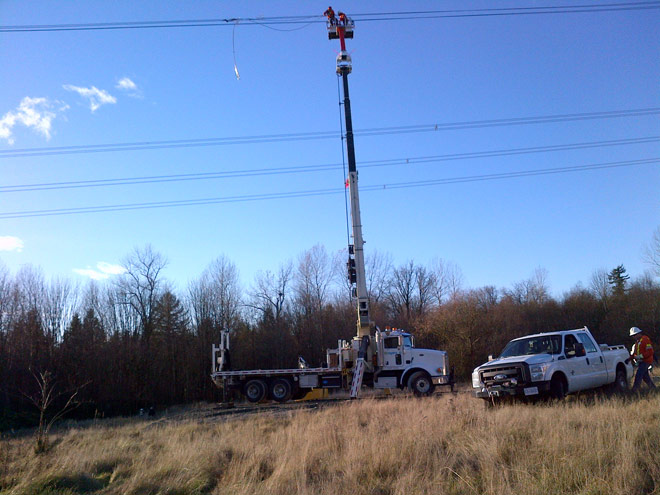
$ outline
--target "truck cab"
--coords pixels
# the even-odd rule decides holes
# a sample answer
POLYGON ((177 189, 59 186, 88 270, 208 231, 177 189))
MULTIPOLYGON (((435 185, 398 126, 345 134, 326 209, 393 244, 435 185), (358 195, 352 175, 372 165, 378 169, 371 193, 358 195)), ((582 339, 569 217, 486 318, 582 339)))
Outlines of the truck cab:
POLYGON ((443 351, 427 349, 419 349, 414 346, 414 336, 401 329, 385 329, 384 331, 376 330, 375 338, 377 351, 376 356, 377 370, 374 374, 373 381, 374 388, 403 388, 407 387, 416 394, 423 395, 430 393, 436 385, 452 385, 453 380, 448 364, 447 353, 443 351))

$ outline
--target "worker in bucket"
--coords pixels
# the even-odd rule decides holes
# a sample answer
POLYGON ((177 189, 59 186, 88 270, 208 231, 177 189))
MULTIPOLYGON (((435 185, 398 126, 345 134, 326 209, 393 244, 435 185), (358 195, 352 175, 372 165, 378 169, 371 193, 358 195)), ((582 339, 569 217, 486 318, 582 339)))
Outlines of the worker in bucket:
POLYGON ((334 11, 330 5, 327 10, 326 10, 323 15, 327 17, 330 24, 330 25, 334 25, 336 24, 336 20, 334 11))
POLYGON ((637 391, 643 381, 647 383, 650 389, 656 389, 648 370, 652 366, 654 353, 652 344, 650 338, 642 332, 641 328, 635 327, 630 328, 630 336, 635 339, 635 343, 632 348, 631 357, 638 367, 635 376, 632 391, 637 391))

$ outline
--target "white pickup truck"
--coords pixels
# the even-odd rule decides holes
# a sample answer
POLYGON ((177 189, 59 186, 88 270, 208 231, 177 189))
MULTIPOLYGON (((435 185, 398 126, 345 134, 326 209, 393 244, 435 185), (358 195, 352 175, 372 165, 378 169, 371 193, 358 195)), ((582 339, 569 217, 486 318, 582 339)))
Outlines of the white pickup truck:
POLYGON ((487 400, 490 404, 494 400, 514 396, 526 397, 549 396, 559 399, 570 393, 609 385, 614 389, 620 391, 627 390, 629 381, 633 373, 628 351, 623 345, 616 346, 598 345, 588 329, 586 327, 579 329, 536 334, 517 338, 508 343, 499 357, 476 368, 472 375, 472 384, 475 396, 487 400))

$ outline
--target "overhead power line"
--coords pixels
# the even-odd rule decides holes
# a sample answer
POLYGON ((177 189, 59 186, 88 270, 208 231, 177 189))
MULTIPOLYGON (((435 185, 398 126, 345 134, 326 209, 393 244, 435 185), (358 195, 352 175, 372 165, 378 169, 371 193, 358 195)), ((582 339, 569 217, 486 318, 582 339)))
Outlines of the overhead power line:
MULTIPOLYGON (((214 172, 175 174, 88 180, 24 184, 0 186, 0 193, 25 192, 48 190, 72 189, 113 186, 220 179, 261 176, 307 173, 342 169, 342 163, 300 166, 263 168, 250 170, 244 169, 220 172, 214 172)), ((407 165, 492 157, 540 153, 649 143, 660 141, 660 136, 646 137, 540 146, 535 147, 515 148, 437 155, 378 160, 363 161, 359 162, 361 168, 407 165)))
MULTIPOLYGON (((297 198, 337 194, 343 194, 343 189, 337 188, 320 189, 283 192, 195 199, 109 205, 69 208, 34 210, 0 213, 0 219, 6 219, 53 216, 92 213, 160 208, 202 205, 297 198)), ((499 180, 544 175, 568 173, 593 170, 638 166, 648 164, 660 163, 660 158, 653 158, 646 159, 540 169, 514 172, 457 177, 366 186, 362 187, 362 191, 371 191, 421 187, 494 180, 499 180)))
MULTIPOLYGON (((358 13, 349 15, 354 21, 365 22, 400 21, 427 19, 493 17, 524 15, 549 15, 579 13, 610 12, 659 9, 660 5, 658 1, 645 1, 641 2, 626 2, 602 4, 563 5, 559 6, 467 9, 358 13)), ((300 16, 250 17, 216 18, 176 20, 61 24, 19 25, 0 26, 0 32, 10 33, 21 32, 84 31, 171 28, 211 27, 218 26, 233 26, 237 23, 244 25, 258 25, 266 27, 280 25, 292 25, 326 23, 320 14, 300 16)))
MULTIPOLYGON (((329 139, 339 138, 341 134, 334 131, 318 131, 316 132, 304 132, 260 135, 188 139, 164 140, 49 147, 0 150, 0 159, 26 157, 129 151, 235 145, 329 139)), ((652 116, 660 114, 660 106, 636 109, 563 114, 453 122, 447 123, 423 124, 400 126, 369 128, 354 131, 354 135, 364 137, 373 136, 471 129, 555 123, 629 117, 652 116)))

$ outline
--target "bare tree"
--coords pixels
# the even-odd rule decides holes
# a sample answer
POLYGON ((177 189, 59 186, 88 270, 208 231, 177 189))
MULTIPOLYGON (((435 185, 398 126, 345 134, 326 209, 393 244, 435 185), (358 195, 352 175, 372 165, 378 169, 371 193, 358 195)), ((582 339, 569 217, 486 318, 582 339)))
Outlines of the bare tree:
POLYGON ((290 329, 287 324, 288 314, 287 308, 293 269, 291 261, 280 266, 277 276, 269 271, 258 273, 246 307, 251 308, 253 312, 255 325, 248 335, 248 345, 251 350, 253 363, 262 362, 269 362, 272 366, 279 367, 286 365, 290 351, 290 329), (262 338, 257 339, 257 332, 261 333, 262 338))
POLYGON ((105 291, 105 302, 101 314, 101 320, 107 328, 112 329, 111 333, 126 335, 137 333, 137 330, 140 326, 140 319, 139 315, 130 304, 129 297, 118 282, 116 285, 107 287, 105 291))
MULTIPOLYGON (((385 300, 392 268, 392 258, 390 254, 375 251, 365 255, 365 267, 367 292, 370 304, 375 305, 385 300)), ((346 249, 342 249, 335 254, 333 264, 335 268, 335 282, 339 289, 337 300, 343 303, 353 304, 353 298, 351 292, 351 285, 349 281, 346 264, 348 256, 346 249)))
POLYGON ((326 301, 333 276, 333 267, 329 257, 324 247, 318 244, 300 255, 294 278, 294 290, 296 294, 296 300, 299 305, 307 310, 320 311, 326 301))
POLYGON ((300 255, 293 279, 294 304, 292 313, 295 320, 293 331, 298 346, 305 355, 315 361, 320 358, 320 352, 328 344, 327 339, 330 335, 327 331, 328 323, 328 311, 329 296, 334 275, 333 264, 324 247, 317 244, 300 255))
POLYGON ((416 267, 415 272, 416 294, 414 301, 414 310, 417 316, 423 316, 430 308, 434 295, 434 291, 437 286, 434 273, 422 265, 416 267))
POLYGON ((480 310, 487 311, 491 309, 496 306, 498 302, 499 296, 498 290, 493 286, 485 286, 478 289, 472 291, 474 299, 476 305, 480 310))
POLYGON ((399 323, 408 324, 411 318, 423 316, 428 312, 433 301, 437 299, 437 287, 436 276, 434 272, 421 265, 417 265, 411 260, 405 264, 392 270, 388 285, 387 300, 393 315, 405 319, 399 323))
POLYGON ((42 303, 41 307, 42 319, 46 333, 53 342, 60 341, 66 327, 70 321, 76 309, 78 297, 78 288, 72 284, 70 280, 60 279, 53 279, 48 285, 44 287, 42 303))
POLYGON ((92 309, 94 314, 105 328, 109 327, 106 317, 106 313, 107 299, 104 295, 102 289, 97 282, 91 280, 83 290, 80 299, 80 303, 78 307, 78 312, 84 314, 87 310, 92 309))
MULTIPOLYGON (((13 284, 10 278, 9 270, 0 260, 0 343, 3 343, 3 338, 7 333, 11 320, 13 312, 11 306, 13 288, 13 284)), ((4 344, 0 347, 4 348, 4 344)))
POLYGON ((386 254, 375 251, 366 256, 365 260, 366 268, 366 279, 368 296, 371 302, 376 303, 380 302, 385 296, 387 288, 388 278, 392 269, 392 259, 390 254, 386 254))
POLYGON ((30 265, 24 265, 17 273, 15 279, 15 289, 18 295, 17 300, 19 307, 16 309, 24 313, 32 309, 40 310, 44 296, 45 285, 43 273, 40 269, 36 269, 30 265))
POLYGON ((548 272, 543 268, 537 268, 530 278, 514 284, 512 290, 505 292, 509 297, 518 304, 542 304, 549 300, 550 296, 547 282, 548 272))
POLYGON ((275 320, 280 320, 285 310, 285 305, 290 288, 289 286, 291 281, 293 269, 291 262, 287 262, 280 267, 276 276, 270 271, 262 272, 258 272, 256 276, 255 285, 250 293, 250 301, 246 306, 255 310, 263 316, 268 313, 272 314, 275 320))
POLYGON ((217 327, 231 329, 240 315, 241 295, 241 290, 238 271, 233 263, 224 256, 220 256, 206 268, 199 279, 189 285, 189 299, 192 310, 192 314, 195 325, 199 327, 202 321, 207 320, 217 327))
POLYGON ((154 331, 154 307, 160 295, 162 282, 160 276, 167 263, 165 259, 158 253, 154 252, 151 246, 147 245, 144 249, 136 248, 133 253, 126 258, 123 263, 126 271, 117 282, 123 300, 122 303, 129 305, 138 316, 140 323, 142 336, 147 342, 154 331))
POLYGON ((612 289, 609 282, 608 273, 606 270, 601 268, 595 271, 592 275, 590 285, 590 291, 602 304, 605 309, 607 309, 609 299, 612 294, 612 289))
POLYGON ((32 394, 23 394, 39 411, 39 422, 36 437, 35 453, 41 453, 47 450, 49 446, 48 435, 53 424, 79 405, 75 400, 80 390, 84 385, 72 391, 64 392, 57 392, 53 375, 48 371, 37 374, 32 373, 38 385, 36 393, 32 394), (67 397, 66 402, 52 414, 51 409, 56 406, 61 397, 67 397))
POLYGON ((439 258, 434 258, 431 263, 431 271, 434 276, 435 286, 433 291, 437 304, 441 304, 447 299, 455 298, 461 291, 463 284, 463 275, 461 269, 455 263, 446 261, 439 258))
POLYGON ((336 289, 334 295, 334 300, 341 304, 351 304, 352 302, 351 284, 348 276, 347 265, 348 253, 347 249, 340 249, 334 253, 332 258, 333 274, 333 281, 336 289))
POLYGON ((411 260, 403 265, 392 270, 388 285, 387 299, 393 315, 405 318, 405 324, 410 320, 413 308, 416 286, 416 268, 413 261, 411 260))

